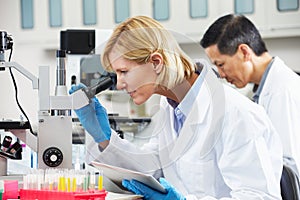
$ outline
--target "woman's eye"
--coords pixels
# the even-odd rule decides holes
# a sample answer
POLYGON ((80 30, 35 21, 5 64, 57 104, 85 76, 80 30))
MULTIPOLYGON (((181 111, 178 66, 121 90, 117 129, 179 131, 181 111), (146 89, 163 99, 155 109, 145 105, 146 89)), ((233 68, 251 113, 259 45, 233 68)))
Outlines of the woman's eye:
POLYGON ((223 67, 224 64, 218 64, 217 67, 223 67))
POLYGON ((124 74, 128 71, 122 70, 118 70, 117 73, 122 74, 124 74))

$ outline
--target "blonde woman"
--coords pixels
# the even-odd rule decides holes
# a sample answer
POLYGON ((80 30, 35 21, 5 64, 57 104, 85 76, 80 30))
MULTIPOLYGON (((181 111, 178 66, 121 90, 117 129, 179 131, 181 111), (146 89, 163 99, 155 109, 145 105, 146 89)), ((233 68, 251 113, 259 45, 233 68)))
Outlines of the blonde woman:
MULTIPOLYGON (((232 89, 220 83, 210 67, 197 62, 193 62, 180 48, 173 36, 159 23, 153 19, 145 16, 136 16, 128 19, 116 27, 112 35, 108 41, 102 54, 102 65, 117 74, 117 89, 126 90, 136 104, 143 104, 154 94, 162 95, 160 109, 153 121, 155 125, 150 141, 142 147, 138 147, 123 139, 119 138, 115 132, 109 128, 106 112, 97 99, 85 108, 76 111, 80 120, 83 125, 99 144, 101 151, 95 150, 99 154, 94 158, 101 162, 150 174, 156 177, 166 189, 166 193, 159 192, 136 180, 123 180, 123 186, 134 193, 143 195, 145 199, 162 199, 166 200, 183 199, 280 199, 280 180, 282 168, 282 152, 280 140, 263 109, 255 104, 232 89)), ((73 86, 71 93, 81 86, 73 86)))

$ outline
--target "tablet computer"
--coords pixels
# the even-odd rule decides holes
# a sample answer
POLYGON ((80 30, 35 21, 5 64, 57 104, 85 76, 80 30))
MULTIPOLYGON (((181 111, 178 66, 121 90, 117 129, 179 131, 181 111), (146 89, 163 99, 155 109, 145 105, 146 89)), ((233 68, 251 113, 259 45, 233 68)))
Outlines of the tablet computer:
POLYGON ((92 161, 91 164, 98 169, 103 171, 103 175, 108 178, 120 187, 124 189, 122 185, 122 180, 125 179, 129 180, 134 179, 141 182, 146 185, 160 192, 165 193, 166 191, 162 185, 151 175, 147 174, 143 174, 143 173, 131 170, 102 163, 94 161, 92 161))

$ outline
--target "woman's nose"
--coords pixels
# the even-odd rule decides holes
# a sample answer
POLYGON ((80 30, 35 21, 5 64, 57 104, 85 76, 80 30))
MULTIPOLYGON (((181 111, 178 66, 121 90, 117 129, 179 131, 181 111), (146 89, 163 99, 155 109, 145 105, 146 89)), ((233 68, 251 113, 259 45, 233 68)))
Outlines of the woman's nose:
POLYGON ((126 84, 124 83, 117 82, 117 88, 118 90, 122 90, 126 88, 126 84))
POLYGON ((119 75, 117 78, 117 85, 116 86, 118 90, 122 90, 125 89, 126 85, 123 79, 122 78, 121 79, 119 75))

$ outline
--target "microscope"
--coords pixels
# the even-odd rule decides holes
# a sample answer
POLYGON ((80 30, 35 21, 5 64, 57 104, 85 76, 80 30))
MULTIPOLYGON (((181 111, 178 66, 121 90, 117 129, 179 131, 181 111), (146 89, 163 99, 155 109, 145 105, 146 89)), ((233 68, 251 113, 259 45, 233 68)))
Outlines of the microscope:
MULTIPOLYGON (((38 168, 44 169, 49 167, 72 168, 72 121, 71 110, 81 108, 89 104, 94 95, 112 86, 113 84, 111 77, 105 77, 101 79, 95 84, 89 87, 83 88, 70 95, 68 95, 66 83, 66 50, 57 50, 56 55, 57 62, 56 77, 55 95, 50 95, 49 66, 43 66, 39 67, 39 75, 36 77, 16 62, 6 62, 4 54, 6 50, 12 49, 13 41, 11 37, 4 31, 0 31, 0 70, 4 70, 7 68, 14 68, 30 80, 32 81, 32 88, 38 90, 39 105, 38 116, 38 127, 37 134, 30 134, 25 130, 29 128, 27 121, 24 127, 20 127, 20 125, 11 127, 0 127, 0 129, 8 130, 38 153, 38 168)), ((0 157, 9 158, 9 156, 5 156, 6 152, 3 152, 0 157)))

